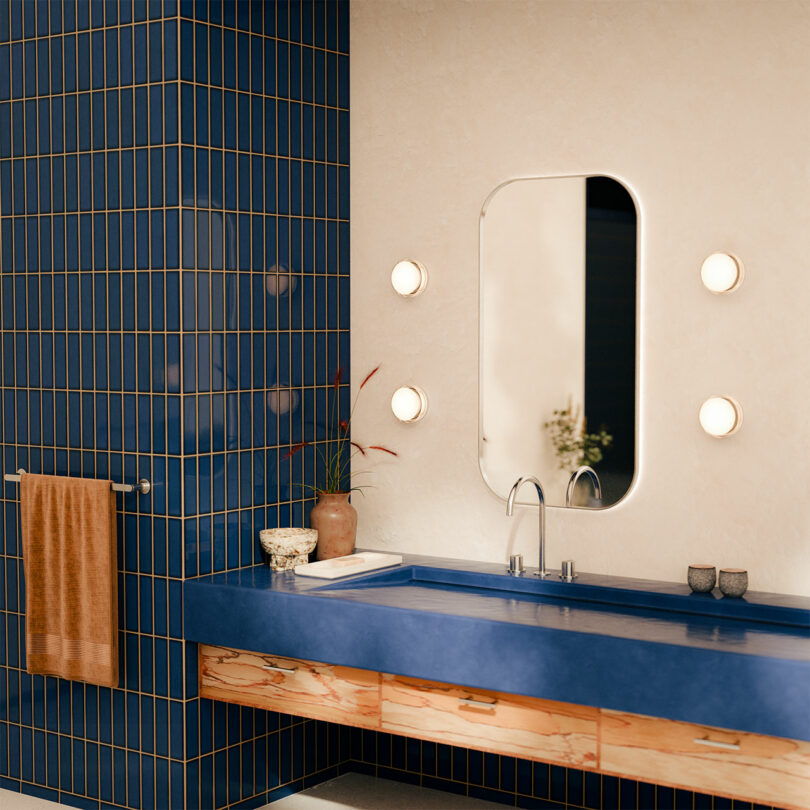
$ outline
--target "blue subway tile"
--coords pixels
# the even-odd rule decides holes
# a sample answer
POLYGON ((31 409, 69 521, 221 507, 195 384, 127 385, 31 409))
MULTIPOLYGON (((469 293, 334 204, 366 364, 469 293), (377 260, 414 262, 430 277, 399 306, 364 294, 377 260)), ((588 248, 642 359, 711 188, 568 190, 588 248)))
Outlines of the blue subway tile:
POLYGON ((134 6, 133 21, 138 22, 145 21, 148 17, 149 6, 147 2, 134 2, 134 6))
POLYGON ((92 28, 96 28, 103 27, 104 23, 104 4, 103 0, 90 0, 88 13, 89 17, 89 26, 92 28))
POLYGON ((132 4, 132 0, 107 0, 108 6, 114 5, 118 15, 118 22, 121 24, 131 23, 133 19, 132 13, 133 11, 132 4))
MULTIPOLYGON (((127 781, 127 801, 130 807, 140 807, 140 781, 136 778, 129 778, 127 781)), ((126 752, 126 766, 128 774, 132 774, 133 776, 139 772, 139 756, 137 752, 131 751, 126 752)))
POLYGON ((24 93, 26 97, 35 96, 37 93, 37 45, 36 41, 28 41, 23 43, 24 63, 24 93))
POLYGON ((127 801, 127 753, 124 749, 118 748, 114 748, 112 753, 113 759, 112 769, 113 783, 113 795, 115 804, 126 805, 127 801))
MULTIPOLYGON (((166 639, 162 638, 155 638, 153 647, 154 653, 154 692, 156 696, 168 697, 169 692, 168 687, 169 669, 168 664, 168 643, 166 639)), ((161 733, 160 737, 165 736, 161 733)))
MULTIPOLYGON (((657 785, 656 788, 656 808, 674 808, 675 792, 673 787, 657 785)), ((717 810, 731 810, 731 799, 724 800, 717 796, 714 801, 714 808, 717 810)))
POLYGON ((152 145, 158 145, 164 143, 163 109, 163 87, 160 85, 154 85, 149 88, 149 143, 152 145))
MULTIPOLYGON (((655 807, 655 786, 650 784, 639 783, 639 802, 645 801, 647 803, 638 805, 644 807, 648 806, 655 807)), ((701 793, 693 793, 694 805, 694 810, 713 810, 713 800, 711 796, 701 793)), ((762 805, 754 805, 758 810, 762 805)))
POLYGON ((181 115, 180 130, 180 139, 183 144, 192 144, 195 142, 194 123, 194 94, 193 87, 188 84, 181 84, 180 89, 180 111, 181 115))
POLYGON ((111 803, 113 799, 112 751, 112 748, 108 745, 99 745, 99 797, 101 801, 111 803))
POLYGON ((602 806, 619 806, 619 779, 613 776, 605 775, 602 778, 602 806))
POLYGON ((149 67, 148 80, 151 82, 160 82, 163 78, 163 24, 160 22, 151 22, 148 27, 148 59, 149 67))
MULTIPOLYGON (((98 797, 99 770, 99 757, 98 744, 91 742, 87 742, 85 749, 86 791, 88 799, 93 799, 98 797)), ((93 802, 89 801, 85 801, 84 805, 75 805, 89 808, 95 806, 93 802)))
POLYGON ((194 24, 185 20, 181 20, 180 25, 180 80, 192 83, 195 79, 194 72, 194 51, 193 46, 195 38, 194 35, 194 24))
POLYGON ((81 740, 74 739, 71 746, 72 752, 72 781, 73 791, 79 794, 83 794, 86 788, 85 771, 85 743, 81 740))
MULTIPOLYGON (((25 164, 24 160, 14 160, 12 166, 12 175, 14 190, 13 213, 18 214, 25 214, 25 187, 26 181, 25 164)), ((23 238, 21 233, 25 221, 21 219, 14 219, 14 240, 9 242, 9 247, 16 245, 14 264, 14 270, 22 270, 24 262, 23 238)))
POLYGON ((16 42, 11 45, 11 96, 14 98, 21 98, 25 95, 24 86, 24 80, 26 72, 25 56, 22 42, 16 42))
POLYGON ((91 88, 96 89, 103 88, 105 84, 105 66, 104 31, 94 31, 90 36, 91 64, 91 88))
MULTIPOLYGON (((675 810, 693 810, 694 804, 694 797, 692 791, 681 789, 675 789, 675 810)), ((734 801, 733 806, 734 810, 751 810, 751 803, 734 801)), ((625 792, 624 783, 631 780, 622 780, 621 793, 622 802, 628 801, 625 798, 625 792)), ((635 791, 630 795, 628 791, 628 799, 636 800, 635 791)))

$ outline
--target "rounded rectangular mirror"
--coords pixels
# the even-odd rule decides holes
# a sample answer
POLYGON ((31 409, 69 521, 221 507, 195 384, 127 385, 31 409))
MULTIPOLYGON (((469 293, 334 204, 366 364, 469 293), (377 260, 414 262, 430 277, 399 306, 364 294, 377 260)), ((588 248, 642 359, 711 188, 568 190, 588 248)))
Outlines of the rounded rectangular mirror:
POLYGON ((480 228, 480 366, 479 467, 492 492, 505 500, 514 482, 522 475, 534 475, 542 481, 548 505, 606 507, 618 502, 630 488, 635 472, 636 445, 637 211, 631 194, 619 181, 601 175, 512 180, 497 187, 483 205, 480 228), (570 476, 584 464, 597 472, 602 498, 594 498, 591 479, 584 475, 569 493, 570 476))

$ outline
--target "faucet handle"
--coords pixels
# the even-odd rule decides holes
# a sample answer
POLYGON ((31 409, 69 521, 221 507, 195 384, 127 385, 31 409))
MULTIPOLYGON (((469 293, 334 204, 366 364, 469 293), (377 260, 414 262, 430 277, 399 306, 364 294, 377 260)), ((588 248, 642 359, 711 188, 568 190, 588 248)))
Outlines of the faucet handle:
POLYGON ((567 582, 571 582, 577 578, 574 560, 562 560, 562 566, 560 575, 560 579, 567 582))
POLYGON ((523 559, 522 554, 514 554, 510 556, 509 567, 507 570, 510 575, 520 575, 524 573, 523 559))

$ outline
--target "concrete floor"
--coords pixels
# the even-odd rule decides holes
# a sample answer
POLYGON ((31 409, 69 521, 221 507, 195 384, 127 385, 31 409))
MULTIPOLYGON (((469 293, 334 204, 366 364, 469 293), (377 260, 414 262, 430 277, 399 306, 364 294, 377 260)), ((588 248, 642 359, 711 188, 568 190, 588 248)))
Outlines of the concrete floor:
POLYGON ((503 805, 388 780, 352 773, 348 773, 307 790, 290 796, 265 806, 262 810, 489 810, 495 808, 503 809, 503 805))
MULTIPOLYGON (((349 773, 267 805, 259 810, 490 810, 504 807, 502 805, 411 785, 353 773, 349 773)), ((26 795, 0 789, 0 809, 5 810, 56 810, 67 806, 26 795)))
POLYGON ((69 810, 66 805, 52 802, 39 798, 2 789, 0 789, 0 808, 3 810, 55 810, 58 808, 65 808, 69 810))

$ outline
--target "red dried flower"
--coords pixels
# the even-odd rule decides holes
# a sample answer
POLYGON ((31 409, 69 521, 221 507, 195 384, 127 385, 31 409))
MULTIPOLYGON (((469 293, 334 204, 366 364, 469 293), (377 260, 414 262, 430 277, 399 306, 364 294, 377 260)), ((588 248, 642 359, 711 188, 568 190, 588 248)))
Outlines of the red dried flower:
POLYGON ((288 451, 283 458, 285 460, 289 458, 304 448, 304 447, 309 446, 310 442, 306 441, 305 442, 301 442, 291 447, 289 451, 288 451))
MULTIPOLYGON (((396 457, 398 453, 381 446, 364 446, 351 439, 352 420, 360 390, 365 387, 382 366, 378 365, 365 376, 356 392, 347 418, 340 419, 340 386, 343 380, 344 367, 338 368, 332 381, 332 391, 328 398, 329 414, 326 440, 322 449, 320 440, 314 443, 317 455, 325 468, 323 478, 317 485, 317 492, 339 492, 344 490, 354 474, 351 470, 351 459, 358 453, 365 457, 369 449, 377 450, 396 457)), ((288 458, 310 443, 304 442, 291 448, 285 457, 288 458)), ((355 491, 363 487, 354 487, 355 491)))
POLYGON ((380 365, 379 365, 371 371, 365 378, 361 384, 359 390, 363 388, 380 368, 380 365))
POLYGON ((396 452, 381 446, 370 446, 369 449, 379 450, 394 456, 399 456, 396 452))

